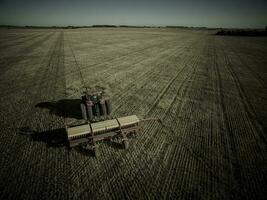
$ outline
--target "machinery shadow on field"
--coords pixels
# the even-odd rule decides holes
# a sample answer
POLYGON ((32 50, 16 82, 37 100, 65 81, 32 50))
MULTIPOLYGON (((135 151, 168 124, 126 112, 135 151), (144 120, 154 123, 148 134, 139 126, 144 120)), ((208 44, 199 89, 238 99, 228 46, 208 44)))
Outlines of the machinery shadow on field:
MULTIPOLYGON (((29 137, 31 141, 44 143, 48 146, 46 147, 59 148, 64 147, 70 149, 68 144, 68 140, 66 136, 66 130, 63 128, 45 131, 40 132, 33 130, 32 131, 30 127, 23 127, 19 129, 19 133, 22 135, 29 137)), ((73 150, 85 156, 94 157, 95 157, 95 155, 92 149, 83 147, 84 146, 78 146, 73 148, 73 150)), ((110 140, 104 140, 103 143, 115 149, 124 149, 124 148, 121 142, 110 140)))
POLYGON ((85 156, 95 157, 95 155, 93 151, 94 150, 84 148, 80 146, 76 147, 75 146, 75 151, 85 156))
POLYGON ((30 129, 30 127, 23 127, 21 128, 20 129, 20 134, 28 136, 33 141, 42 142, 46 143, 48 147, 60 147, 67 146, 67 140, 65 130, 64 128, 57 129, 46 131, 41 132, 35 131, 30 129))
MULTIPOLYGON (((46 147, 59 148, 64 147, 69 149, 70 150, 68 143, 68 140, 66 136, 66 132, 64 128, 57 129, 46 131, 40 132, 31 130, 30 127, 23 127, 19 129, 21 135, 24 135, 30 138, 30 140, 37 142, 42 142, 46 144, 48 146, 46 147)), ((89 156, 94 157, 94 154, 92 150, 90 149, 83 148, 82 146, 78 146, 74 148, 75 151, 86 156, 89 156)))
POLYGON ((80 110, 80 106, 81 100, 79 99, 60 99, 62 100, 47 102, 42 102, 35 105, 35 107, 40 108, 48 109, 49 110, 51 114, 53 114, 57 115, 61 117, 71 118, 82 119, 81 111, 80 110))

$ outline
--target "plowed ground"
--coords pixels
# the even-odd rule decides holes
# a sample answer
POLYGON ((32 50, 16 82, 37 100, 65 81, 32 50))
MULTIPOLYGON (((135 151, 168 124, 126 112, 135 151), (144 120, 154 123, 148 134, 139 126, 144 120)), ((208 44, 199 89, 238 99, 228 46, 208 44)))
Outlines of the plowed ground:
POLYGON ((267 154, 266 150, 267 138, 267 38, 212 36, 213 32, 208 31, 159 29, 109 29, 90 29, 69 30, 0 30, 0 199, 139 199, 264 199, 267 189, 267 154), (58 145, 59 138, 64 138, 64 119, 76 119, 81 117, 78 104, 84 84, 102 86, 112 99, 114 117, 136 114, 141 118, 154 117, 160 118, 162 123, 155 121, 150 121, 144 124, 142 134, 130 140, 130 148, 125 151, 116 141, 99 143, 100 156, 96 159, 89 152, 79 148, 70 150, 64 145, 58 145))

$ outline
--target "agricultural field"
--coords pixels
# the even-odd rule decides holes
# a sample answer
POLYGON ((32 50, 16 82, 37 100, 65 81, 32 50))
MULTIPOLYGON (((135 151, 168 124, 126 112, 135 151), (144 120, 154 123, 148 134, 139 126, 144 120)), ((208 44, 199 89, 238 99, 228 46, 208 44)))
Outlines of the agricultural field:
POLYGON ((90 28, 82 29, 0 29, 0 199, 189 199, 264 199, 267 192, 267 72, 267 37, 214 36, 214 31, 207 30, 135 28, 90 28), (64 142, 64 122, 81 118, 79 101, 84 85, 102 87, 111 98, 113 106, 113 118, 135 114, 140 118, 156 117, 161 121, 149 121, 143 124, 143 131, 139 136, 130 140, 129 150, 123 149, 120 143, 105 141, 99 143, 100 156, 96 158, 87 150, 80 148, 69 149, 64 142))

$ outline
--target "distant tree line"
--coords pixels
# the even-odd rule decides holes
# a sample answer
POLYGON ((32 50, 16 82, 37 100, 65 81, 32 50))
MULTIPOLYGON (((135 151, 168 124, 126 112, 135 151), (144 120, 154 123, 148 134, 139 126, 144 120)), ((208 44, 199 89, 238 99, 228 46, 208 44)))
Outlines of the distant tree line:
POLYGON ((200 27, 196 27, 178 26, 142 26, 124 25, 101 25, 83 26, 22 26, 4 25, 0 25, 0 28, 11 28, 9 29, 16 28, 29 28, 46 29, 69 29, 86 28, 173 28, 186 29, 184 28, 193 29, 203 29, 212 30, 215 28, 200 27))
POLYGON ((264 29, 224 29, 217 32, 216 35, 227 36, 227 35, 230 36, 267 36, 267 30, 266 28, 264 29))
POLYGON ((267 26, 263 29, 229 29, 201 27, 178 26, 143 26, 123 25, 108 25, 102 24, 104 25, 98 24, 97 25, 85 26, 24 26, 4 25, 0 25, 0 28, 6 28, 10 29, 17 28, 24 28, 35 29, 33 28, 40 29, 69 29, 90 28, 162 28, 177 29, 181 29, 202 30, 220 30, 215 34, 218 35, 230 35, 235 36, 233 35, 240 36, 266 36, 267 34, 267 26))

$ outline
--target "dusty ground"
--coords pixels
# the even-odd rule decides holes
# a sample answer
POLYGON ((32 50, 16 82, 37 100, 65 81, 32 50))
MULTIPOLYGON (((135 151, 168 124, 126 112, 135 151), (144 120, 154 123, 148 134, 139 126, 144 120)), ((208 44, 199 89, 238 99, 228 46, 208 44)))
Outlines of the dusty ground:
POLYGON ((69 30, 0 30, 0 154, 0 199, 86 199, 90 198, 107 199, 139 198, 150 199, 174 198, 179 199, 264 199, 267 189, 267 154, 266 150, 267 138, 266 132, 267 122, 267 38, 214 36, 211 31, 199 31, 167 29, 92 29, 69 30), (122 116, 136 114, 141 118, 150 117, 159 117, 164 123, 153 121, 145 124, 143 133, 131 141, 129 150, 122 149, 119 144, 107 142, 100 143, 100 156, 97 160, 90 153, 79 148, 69 151, 65 146, 58 145, 58 140, 64 133, 64 118, 80 118, 78 103, 82 91, 83 81, 80 75, 80 70, 83 75, 85 84, 102 86, 111 97, 114 109, 113 116, 122 116), (62 113, 62 103, 68 107, 62 113))

